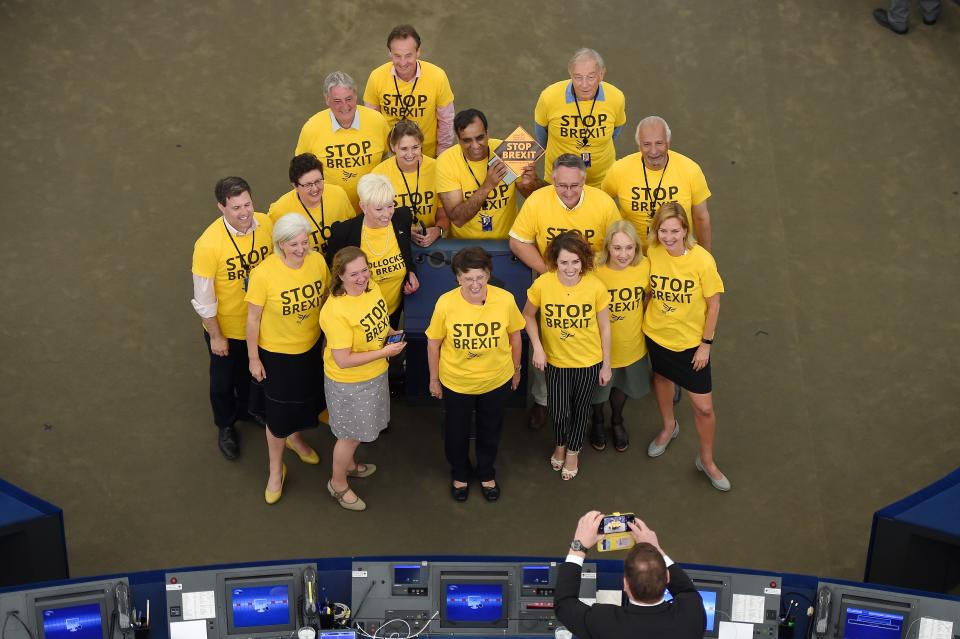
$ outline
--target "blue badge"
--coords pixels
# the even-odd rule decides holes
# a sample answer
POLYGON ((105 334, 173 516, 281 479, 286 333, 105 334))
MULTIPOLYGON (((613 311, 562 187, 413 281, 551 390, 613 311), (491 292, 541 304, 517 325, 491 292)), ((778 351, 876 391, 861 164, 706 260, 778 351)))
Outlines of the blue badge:
POLYGON ((482 228, 484 232, 493 232, 493 221, 492 216, 482 215, 480 216, 482 228))
POLYGON ((586 167, 590 168, 592 164, 591 161, 591 153, 587 152, 583 152, 585 153, 581 153, 581 157, 586 167))

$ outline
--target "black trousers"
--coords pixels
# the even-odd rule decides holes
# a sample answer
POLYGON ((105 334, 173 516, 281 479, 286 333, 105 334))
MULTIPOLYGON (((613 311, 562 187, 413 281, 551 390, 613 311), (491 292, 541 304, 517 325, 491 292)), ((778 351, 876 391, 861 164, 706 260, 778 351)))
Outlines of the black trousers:
POLYGON ((246 341, 227 338, 229 351, 227 356, 215 355, 210 348, 210 334, 203 332, 210 359, 209 373, 210 377, 210 398, 215 424, 219 429, 231 426, 238 420, 248 420, 251 413, 265 415, 263 388, 250 377, 246 341))
POLYGON ((451 466, 451 474, 454 481, 467 482, 471 474, 469 451, 471 426, 476 415, 476 476, 482 482, 495 480, 494 465, 498 450, 504 418, 504 410, 510 391, 510 381, 487 393, 476 395, 458 393, 444 386, 442 387, 445 412, 445 452, 447 460, 451 466))

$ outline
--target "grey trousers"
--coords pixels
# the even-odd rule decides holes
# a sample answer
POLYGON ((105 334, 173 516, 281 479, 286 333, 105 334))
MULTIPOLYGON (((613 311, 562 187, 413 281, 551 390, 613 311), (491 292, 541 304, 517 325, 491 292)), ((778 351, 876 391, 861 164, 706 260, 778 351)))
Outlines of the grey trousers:
MULTIPOLYGON (((906 29, 908 26, 910 11, 911 0, 891 0, 890 8, 888 11, 888 19, 891 25, 898 29, 906 29)), ((919 5, 923 19, 927 21, 935 21, 939 17, 941 9, 941 0, 919 0, 919 5)))

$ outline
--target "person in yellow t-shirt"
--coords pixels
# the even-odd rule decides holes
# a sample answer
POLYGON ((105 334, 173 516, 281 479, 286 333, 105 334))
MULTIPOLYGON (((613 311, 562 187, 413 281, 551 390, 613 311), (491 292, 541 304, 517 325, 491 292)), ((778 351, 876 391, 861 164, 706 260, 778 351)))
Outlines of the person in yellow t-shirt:
POLYGON ((408 120, 402 120, 392 129, 389 144, 395 156, 385 160, 373 169, 373 173, 387 176, 397 193, 394 201, 395 209, 406 209, 410 212, 413 224, 411 231, 412 240, 419 246, 428 247, 441 236, 443 228, 449 227, 449 222, 438 208, 439 199, 436 190, 436 161, 422 154, 423 134, 417 124, 408 120))
POLYGON ((666 122, 658 116, 648 116, 638 123, 635 139, 640 150, 617 161, 609 170, 601 186, 606 193, 617 200, 622 216, 633 223, 645 250, 649 225, 660 205, 670 201, 677 201, 688 214, 688 226, 694 230, 694 238, 698 244, 709 252, 712 245, 712 230, 707 201, 711 194, 700 166, 688 157, 670 149, 671 131, 666 122))
POLYGON ((624 424, 623 411, 627 398, 640 399, 650 391, 650 367, 642 329, 643 313, 643 283, 649 279, 649 266, 641 251, 640 243, 633 225, 628 221, 621 219, 608 226, 602 249, 598 255, 594 273, 604 284, 609 294, 609 303, 611 334, 611 356, 612 378, 609 384, 598 387, 592 398, 593 411, 590 443, 596 450, 604 450, 606 446, 604 405, 609 399, 614 447, 619 453, 628 449, 629 437, 624 424))
POLYGON ((549 167, 560 154, 572 153, 582 158, 587 166, 587 185, 599 187, 606 173, 617 158, 614 143, 626 122, 625 99, 623 92, 603 80, 606 70, 602 57, 594 49, 582 48, 575 52, 568 65, 570 79, 552 84, 541 92, 535 110, 535 136, 545 149, 545 166, 549 167))
POLYGON ((713 257, 691 238, 687 214, 677 202, 668 202, 660 207, 652 222, 648 242, 649 278, 643 283, 647 300, 643 328, 654 376, 654 389, 663 424, 662 430, 648 447, 648 456, 653 457, 663 455, 669 443, 679 434, 679 425, 674 413, 673 388, 675 384, 687 390, 693 407, 694 419, 700 442, 699 451, 695 463, 697 469, 705 473, 715 488, 722 491, 730 491, 731 483, 718 468, 714 458, 714 445, 716 422, 712 397, 710 358, 719 315, 719 295, 725 290, 713 257))
POLYGON ((527 165, 519 178, 510 184, 502 183, 508 171, 505 164, 492 153, 502 140, 489 138, 487 117, 478 109, 467 109, 456 114, 454 121, 454 129, 458 143, 440 155, 437 161, 437 188, 445 213, 450 222, 451 237, 462 239, 506 239, 516 214, 516 190, 526 197, 543 184, 537 179, 534 164, 527 165))
POLYGON ((537 278, 528 290, 523 314, 533 353, 532 364, 546 373, 549 411, 554 424, 555 446, 550 461, 552 468, 560 472, 562 480, 571 480, 577 475, 579 459, 590 411, 590 402, 597 385, 606 385, 611 377, 611 340, 607 290, 601 281, 590 272, 593 267, 593 252, 579 231, 563 231, 551 241, 544 256, 549 270, 537 278), (536 317, 541 310, 539 325, 536 317))
POLYGON ((235 426, 236 421, 254 421, 263 424, 262 394, 256 385, 252 385, 248 370, 245 325, 247 311, 244 296, 250 272, 269 255, 272 249, 272 223, 266 215, 255 212, 249 184, 241 177, 226 177, 216 182, 215 195, 221 215, 211 223, 195 243, 192 260, 193 294, 192 305, 202 321, 210 362, 210 379, 209 394, 215 424, 218 428, 218 445, 225 458, 232 461, 239 456, 239 435, 235 426))
POLYGON ((295 155, 308 152, 317 156, 324 165, 324 176, 327 182, 343 187, 356 210, 358 206, 357 185, 360 177, 369 173, 383 158, 390 129, 386 120, 379 112, 358 105, 356 85, 352 77, 341 71, 335 71, 326 77, 323 84, 325 101, 329 108, 312 116, 303 126, 296 145, 295 155))
POLYGON ((488 285, 493 266, 491 257, 481 247, 469 247, 458 252, 452 259, 452 269, 460 286, 439 297, 426 333, 431 396, 443 399, 445 411, 444 429, 445 455, 451 466, 452 483, 451 494, 456 501, 465 501, 468 496, 471 467, 469 456, 470 427, 475 421, 477 466, 475 471, 486 501, 497 501, 501 491, 494 468, 503 424, 504 410, 510 391, 516 390, 520 381, 522 348, 520 332, 525 323, 512 294, 500 288, 488 285))
POLYGON ((404 209, 397 210, 394 206, 395 192, 388 178, 379 174, 363 176, 358 187, 362 215, 347 221, 335 224, 332 229, 329 251, 334 254, 345 246, 357 246, 365 252, 370 263, 371 277, 379 286, 386 300, 391 316, 391 325, 398 326, 403 304, 403 297, 417 291, 419 285, 410 247, 411 216, 409 211, 404 209))
POLYGON ((365 106, 383 113, 391 127, 404 120, 415 122, 424 133, 423 154, 434 158, 453 144, 454 97, 447 75, 440 67, 419 59, 421 39, 414 26, 403 24, 392 29, 387 39, 387 47, 390 61, 374 69, 368 78, 363 97, 365 106))
POLYGON ((280 218, 274 226, 274 252, 254 271, 246 297, 248 308, 246 331, 249 366, 252 377, 263 383, 266 397, 266 435, 270 470, 264 498, 269 505, 281 498, 286 469, 282 460, 284 447, 290 448, 307 464, 319 464, 319 455, 301 438, 300 431, 318 426, 318 415, 324 407, 320 384, 322 365, 319 313, 330 284, 329 271, 321 255, 310 248, 310 224, 302 214, 292 213, 280 218))
POLYGON ((357 247, 347 246, 333 256, 331 297, 321 310, 319 322, 325 336, 323 386, 329 413, 331 430, 337 439, 333 453, 331 480, 327 484, 328 493, 345 509, 359 511, 366 509, 366 504, 349 486, 348 477, 368 477, 376 471, 376 465, 356 462, 355 453, 361 442, 373 442, 388 425, 390 417, 390 398, 387 380, 388 358, 399 355, 406 345, 403 341, 387 342, 387 337, 399 333, 391 328, 386 304, 379 287, 372 279, 366 255, 357 247))
POLYGON ((310 234, 312 248, 325 256, 331 228, 333 223, 350 219, 357 215, 343 188, 334 184, 325 184, 322 164, 313 153, 305 153, 292 157, 289 168, 289 178, 293 189, 282 196, 271 204, 268 213, 273 223, 287 213, 299 213, 305 215, 311 223, 312 229, 310 234))

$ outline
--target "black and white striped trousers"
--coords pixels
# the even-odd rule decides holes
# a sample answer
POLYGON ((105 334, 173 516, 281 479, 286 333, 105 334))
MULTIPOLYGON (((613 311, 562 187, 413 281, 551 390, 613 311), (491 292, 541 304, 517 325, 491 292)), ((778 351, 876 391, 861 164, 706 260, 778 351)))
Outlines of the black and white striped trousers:
POLYGON ((597 386, 601 362, 592 366, 583 368, 560 368, 547 364, 546 369, 546 380, 548 392, 548 408, 553 422, 556 446, 565 446, 569 451, 576 452, 581 449, 586 432, 591 408, 591 400, 597 386))

